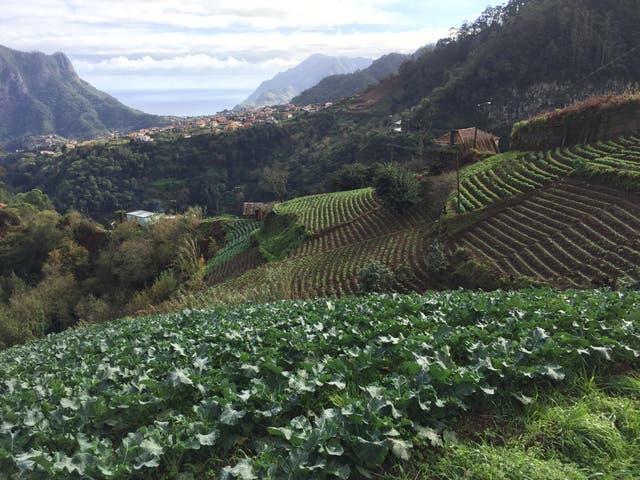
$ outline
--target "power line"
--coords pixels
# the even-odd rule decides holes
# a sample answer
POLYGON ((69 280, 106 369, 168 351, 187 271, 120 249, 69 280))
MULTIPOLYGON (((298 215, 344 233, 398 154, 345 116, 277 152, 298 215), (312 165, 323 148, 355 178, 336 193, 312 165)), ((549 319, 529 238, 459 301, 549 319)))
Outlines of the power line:
POLYGON ((640 43, 634 47, 620 55, 610 62, 600 67, 586 76, 576 82, 580 83, 596 74, 612 65, 629 54, 636 50, 640 49, 640 43))

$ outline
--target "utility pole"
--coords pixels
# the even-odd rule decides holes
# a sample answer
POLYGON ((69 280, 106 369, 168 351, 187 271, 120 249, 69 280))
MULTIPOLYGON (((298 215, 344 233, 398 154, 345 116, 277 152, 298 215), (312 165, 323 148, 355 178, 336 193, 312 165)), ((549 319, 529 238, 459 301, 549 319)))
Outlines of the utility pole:
POLYGON ((481 107, 488 106, 492 104, 492 102, 490 101, 489 101, 477 104, 474 110, 475 124, 474 141, 473 148, 477 150, 477 144, 478 128, 477 124, 479 119, 478 110, 481 107))
POLYGON ((454 130, 450 130, 449 136, 449 140, 450 146, 456 148, 456 167, 457 189, 457 207, 458 213, 461 213, 461 203, 460 180, 460 157, 461 153, 459 147, 455 147, 455 140, 457 132, 454 130))
POLYGON ((461 150, 457 149, 456 158, 456 164, 457 186, 457 207, 458 213, 461 213, 461 201, 460 180, 460 151, 461 150))

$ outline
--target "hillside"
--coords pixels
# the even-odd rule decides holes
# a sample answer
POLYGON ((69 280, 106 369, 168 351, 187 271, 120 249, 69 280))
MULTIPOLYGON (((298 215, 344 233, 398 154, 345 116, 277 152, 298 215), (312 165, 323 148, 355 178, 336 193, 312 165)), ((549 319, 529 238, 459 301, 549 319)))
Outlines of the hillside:
POLYGON ((211 298, 228 295, 261 295, 260 289, 264 289, 264 295, 271 299, 284 298, 311 298, 319 296, 338 296, 358 293, 358 272, 368 263, 375 260, 385 265, 393 272, 401 272, 393 281, 394 290, 405 292, 422 291, 442 285, 438 279, 430 278, 424 260, 432 233, 433 221, 437 219, 442 205, 430 194, 419 204, 403 212, 394 211, 384 207, 371 188, 302 197, 275 206, 275 214, 280 217, 294 215, 296 225, 303 226, 307 236, 287 253, 284 259, 260 265, 249 261, 259 251, 248 248, 231 260, 224 258, 228 265, 223 274, 215 273, 207 278, 212 289, 194 297, 198 305, 205 305, 211 298))
POLYGON ((292 99, 291 102, 297 105, 320 104, 327 102, 332 102, 361 93, 368 87, 375 84, 381 80, 397 73, 402 63, 410 56, 396 53, 391 53, 376 60, 368 67, 353 73, 349 73, 329 76, 323 79, 314 86, 304 91, 292 99))
POLYGON ((145 114, 125 106, 112 97, 96 89, 78 77, 69 59, 62 53, 47 55, 37 52, 21 52, 0 46, 0 144, 29 135, 56 134, 68 138, 79 138, 84 139, 106 134, 113 130, 124 131, 156 125, 163 121, 160 117, 145 114))
MULTIPOLYGON (((307 236, 282 258, 261 265, 258 247, 245 237, 247 257, 240 255, 227 265, 224 274, 209 276, 210 291, 202 293, 193 305, 205 305, 218 295, 242 298, 244 294, 268 299, 350 295, 359 292, 358 273, 371 261, 379 261, 397 275, 390 289, 400 292, 421 291, 434 288, 510 288, 534 282, 565 288, 592 288, 596 286, 631 286, 640 282, 640 209, 640 189, 637 177, 640 170, 640 136, 628 135, 590 145, 555 149, 542 152, 511 152, 493 156, 464 167, 460 174, 460 205, 452 173, 424 179, 422 201, 417 205, 399 212, 385 208, 372 188, 297 198, 275 206, 275 216, 294 216, 296 224, 304 228, 307 236), (446 252, 446 271, 433 269, 428 259, 434 252, 434 242, 443 242, 446 252)), ((618 105, 635 104, 635 97, 616 101, 618 105)))
POLYGON ((0 353, 0 472, 22 478, 220 478, 224 480, 267 478, 421 478, 431 480, 447 478, 562 480, 595 478, 633 478, 640 467, 640 383, 638 372, 640 294, 636 292, 531 290, 519 292, 472 293, 460 291, 408 296, 381 296, 293 302, 202 310, 118 321, 62 333, 0 353))
MULTIPOLYGON (((426 50, 401 66, 394 88, 380 97, 368 110, 374 112, 382 109, 389 113, 400 112, 418 105, 411 113, 411 124, 429 128, 458 128, 462 125, 477 125, 507 139, 513 124, 522 119, 571 104, 594 95, 621 93, 634 88, 640 75, 640 58, 637 54, 640 11, 634 1, 604 2, 593 0, 513 0, 502 6, 489 8, 474 22, 465 23, 448 38, 441 39, 433 49, 426 50), (491 106, 476 107, 490 100, 491 106)), ((366 96, 375 96, 375 92, 367 92, 366 96)))
MULTIPOLYGON (((75 209, 101 219, 119 208, 185 208, 194 204, 206 206, 211 213, 237 213, 240 202, 276 199, 260 180, 266 167, 288 172, 287 189, 289 198, 331 191, 333 175, 346 164, 397 161, 437 173, 451 167, 428 141, 440 130, 476 125, 502 137, 502 148, 507 149, 513 123, 564 106, 593 93, 631 90, 640 76, 637 55, 627 54, 633 47, 639 11, 620 1, 607 8, 603 2, 587 1, 531 0, 511 2, 504 7, 489 10, 473 23, 466 25, 431 49, 423 49, 404 64, 398 74, 370 87, 365 93, 336 103, 332 108, 283 121, 279 126, 264 125, 218 136, 205 132, 192 138, 159 139, 154 144, 99 145, 55 158, 14 158, 7 160, 7 183, 20 192, 39 187, 53 198, 60 211, 75 209), (402 118, 407 129, 397 134, 390 127, 390 113, 402 118), (95 178, 96 188, 86 182, 86 178, 95 178), (90 187, 90 196, 81 190, 90 187)), ((530 144, 525 150, 550 149, 530 144)))
POLYGON ((542 150, 598 142, 596 141, 613 139, 625 134, 640 132, 640 95, 627 94, 622 96, 610 95, 590 98, 582 102, 517 123, 512 130, 510 149, 515 150, 542 150))
POLYGON ((371 63, 371 59, 340 57, 330 57, 325 55, 315 54, 306 59, 298 65, 284 72, 279 73, 274 77, 261 83, 257 89, 244 101, 234 108, 239 109, 290 103, 291 99, 303 91, 313 86, 325 77, 337 74, 345 74, 369 67, 371 63))

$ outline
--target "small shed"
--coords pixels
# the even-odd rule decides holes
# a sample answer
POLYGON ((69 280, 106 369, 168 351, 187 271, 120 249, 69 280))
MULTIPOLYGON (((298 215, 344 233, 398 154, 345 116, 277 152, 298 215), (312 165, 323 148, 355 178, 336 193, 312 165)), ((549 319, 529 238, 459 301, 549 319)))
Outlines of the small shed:
POLYGON ((452 130, 446 134, 436 139, 434 143, 444 146, 457 146, 463 155, 467 154, 473 149, 481 152, 500 153, 499 144, 500 138, 488 132, 486 132, 476 127, 452 130))
POLYGON ((255 218, 259 215, 264 211, 265 205, 263 202, 244 202, 243 207, 243 216, 249 218, 255 218))
POLYGON ((157 221, 162 215, 157 213, 141 210, 135 211, 126 213, 126 221, 131 222, 135 222, 141 225, 145 225, 157 221))

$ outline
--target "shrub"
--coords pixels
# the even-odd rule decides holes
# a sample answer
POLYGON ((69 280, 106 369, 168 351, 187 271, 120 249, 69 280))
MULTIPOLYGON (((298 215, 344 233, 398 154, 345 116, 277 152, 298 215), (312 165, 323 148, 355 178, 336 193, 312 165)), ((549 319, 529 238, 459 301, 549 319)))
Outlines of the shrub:
POLYGON ((332 179, 332 187, 334 191, 340 191, 353 190, 368 187, 372 185, 372 169, 367 165, 360 163, 355 163, 342 166, 335 174, 332 179))
POLYGON ((400 169, 392 165, 384 165, 379 171, 375 179, 375 184, 376 192, 386 207, 395 210, 402 210, 412 205, 415 205, 419 200, 419 184, 414 174, 403 169, 400 169))
POLYGON ((444 245, 439 239, 435 239, 430 242, 427 254, 425 258, 425 262, 426 270, 431 273, 436 273, 444 271, 448 267, 449 263, 446 253, 444 245))
POLYGON ((267 215, 261 228, 253 233, 252 236, 258 243, 262 256, 269 261, 276 261, 283 260, 298 246, 307 238, 307 232, 304 226, 297 223, 297 216, 294 214, 280 214, 272 212, 267 215))
POLYGON ((389 267, 377 261, 369 261, 358 273, 358 286, 360 293, 383 292, 387 292, 391 290, 395 282, 395 278, 393 273, 389 267))

